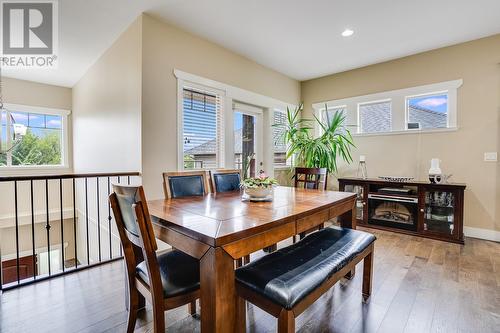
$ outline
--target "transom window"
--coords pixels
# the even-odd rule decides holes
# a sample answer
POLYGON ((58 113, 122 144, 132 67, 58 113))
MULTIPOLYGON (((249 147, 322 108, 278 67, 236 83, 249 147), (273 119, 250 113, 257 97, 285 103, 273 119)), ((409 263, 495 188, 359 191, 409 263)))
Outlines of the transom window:
POLYGON ((65 137, 64 133, 66 124, 66 114, 48 113, 41 113, 23 110, 23 107, 7 107, 2 112, 1 117, 0 142, 1 140, 0 167, 52 166, 63 166, 65 163, 65 137))
POLYGON ((445 93, 436 94, 410 97, 407 98, 407 129, 425 129, 446 128, 448 125, 448 95, 445 93))
POLYGON ((370 133, 387 132, 391 131, 392 123, 392 116, 391 103, 390 99, 385 101, 379 101, 375 102, 361 103, 358 105, 359 123, 360 133, 370 133))
POLYGON ((345 98, 316 103, 312 105, 316 115, 323 119, 328 118, 328 111, 325 115, 325 105, 330 109, 334 110, 340 105, 344 106, 344 112, 348 126, 356 124, 357 130, 354 134, 358 136, 371 135, 401 134, 405 133, 450 131, 457 130, 457 99, 458 89, 463 85, 463 80, 448 81, 413 87, 345 98))

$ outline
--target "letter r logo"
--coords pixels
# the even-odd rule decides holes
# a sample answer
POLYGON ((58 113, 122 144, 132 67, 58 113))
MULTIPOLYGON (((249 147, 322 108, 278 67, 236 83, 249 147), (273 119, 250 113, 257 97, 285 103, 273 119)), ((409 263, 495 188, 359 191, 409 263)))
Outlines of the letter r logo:
POLYGON ((53 54, 53 3, 49 2, 10 2, 6 1, 2 3, 2 26, 3 54, 53 54))

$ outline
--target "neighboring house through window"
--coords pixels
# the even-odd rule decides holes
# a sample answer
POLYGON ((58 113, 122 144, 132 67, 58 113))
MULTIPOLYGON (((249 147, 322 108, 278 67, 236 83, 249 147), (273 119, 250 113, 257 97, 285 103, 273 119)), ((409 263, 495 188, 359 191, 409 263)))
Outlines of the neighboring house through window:
POLYGON ((444 94, 437 94, 420 96, 408 97, 407 100, 407 129, 429 129, 444 128, 448 127, 448 96, 445 92, 444 94))
POLYGON ((207 91, 199 90, 186 86, 183 90, 183 143, 184 169, 211 169, 219 167, 220 163, 221 134, 221 109, 218 95, 207 91))

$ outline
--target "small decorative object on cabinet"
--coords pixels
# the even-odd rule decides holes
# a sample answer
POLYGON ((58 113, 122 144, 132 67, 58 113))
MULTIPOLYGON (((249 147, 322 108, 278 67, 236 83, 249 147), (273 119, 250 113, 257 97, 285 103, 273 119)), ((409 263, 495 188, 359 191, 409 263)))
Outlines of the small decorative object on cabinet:
POLYGON ((465 184, 450 183, 440 184, 418 181, 409 181, 353 178, 339 178, 339 185, 340 191, 357 193, 356 212, 357 223, 362 226, 394 231, 436 239, 459 243, 463 243, 463 213, 465 184))

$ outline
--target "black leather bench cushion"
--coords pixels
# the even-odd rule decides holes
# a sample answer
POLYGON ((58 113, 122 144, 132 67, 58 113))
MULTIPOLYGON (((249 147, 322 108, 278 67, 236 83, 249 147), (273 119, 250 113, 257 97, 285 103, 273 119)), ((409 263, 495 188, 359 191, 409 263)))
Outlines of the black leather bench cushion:
POLYGON ((344 267, 371 244, 376 238, 371 234, 360 231, 335 227, 330 227, 311 234, 295 244, 279 250, 236 270, 236 278, 239 283, 289 310, 293 308, 296 304, 313 291, 335 273, 344 267))
MULTIPOLYGON (((198 260, 178 250, 171 251, 168 251, 157 256, 162 284, 164 297, 171 297, 191 292, 199 288, 200 283, 199 264, 198 260)), ((148 270, 145 262, 141 262, 136 268, 137 273, 142 280, 149 284, 148 270)))

